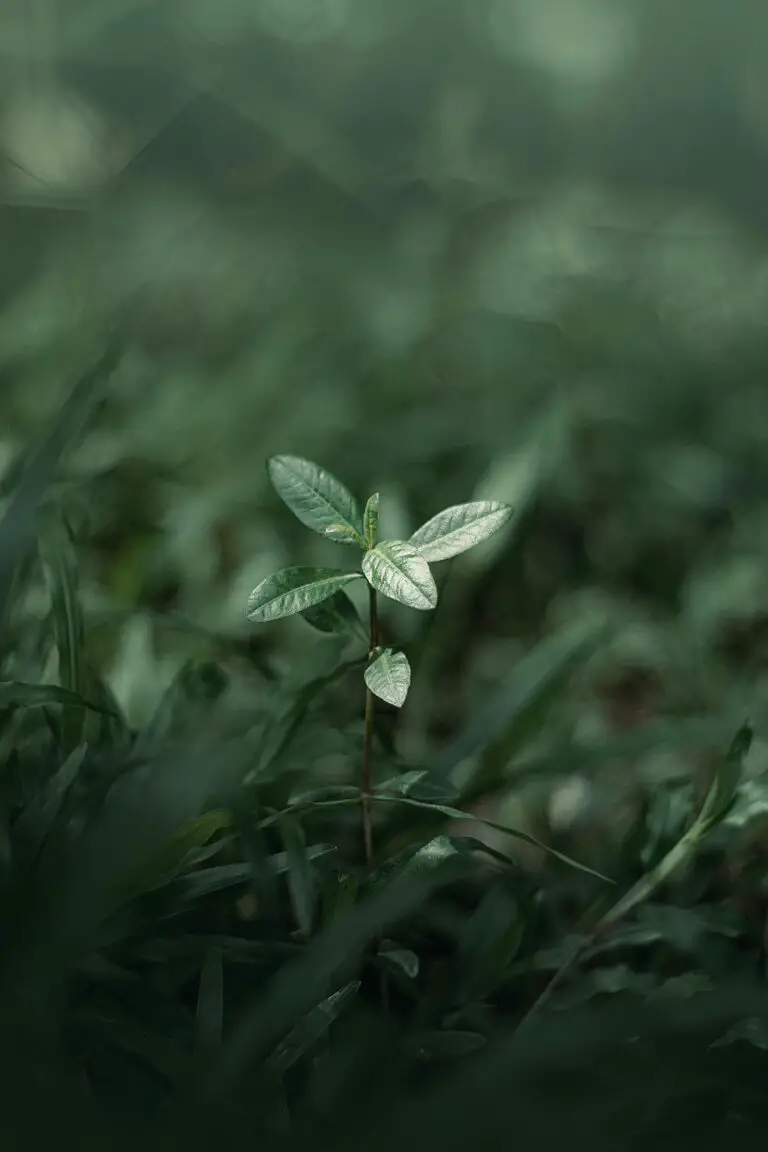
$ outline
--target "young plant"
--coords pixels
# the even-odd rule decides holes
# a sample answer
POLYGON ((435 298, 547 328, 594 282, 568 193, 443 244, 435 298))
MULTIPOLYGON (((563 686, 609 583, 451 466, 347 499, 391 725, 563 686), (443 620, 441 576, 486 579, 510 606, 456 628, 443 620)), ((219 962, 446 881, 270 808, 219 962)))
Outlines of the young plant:
POLYGON ((403 707, 410 687, 411 669, 404 651, 380 644, 377 593, 417 610, 431 610, 438 604, 438 591, 429 565, 456 556, 491 536, 511 518, 513 508, 497 501, 477 501, 446 508, 422 525, 407 541, 378 539, 379 494, 370 495, 364 509, 340 481, 315 463, 294 456, 273 456, 267 463, 268 476, 279 497, 303 524, 336 543, 358 548, 362 553, 360 568, 353 571, 326 568, 288 567, 263 580, 250 595, 247 611, 249 620, 260 623, 300 614, 315 627, 328 632, 349 629, 365 636, 369 652, 364 677, 366 692, 361 797, 365 859, 369 865, 374 861, 369 799, 372 793, 372 750, 375 696, 396 707, 403 707), (369 612, 367 634, 344 588, 360 578, 368 584, 369 612))

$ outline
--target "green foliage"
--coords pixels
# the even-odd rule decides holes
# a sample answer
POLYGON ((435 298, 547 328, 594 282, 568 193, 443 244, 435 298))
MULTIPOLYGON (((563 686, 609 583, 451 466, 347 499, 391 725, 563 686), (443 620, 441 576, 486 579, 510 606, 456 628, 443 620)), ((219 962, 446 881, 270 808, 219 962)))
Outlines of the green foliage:
POLYGON ((362 543, 364 539, 363 519, 356 500, 336 478, 312 462, 291 456, 274 456, 269 461, 267 467, 269 477, 275 490, 287 506, 304 525, 338 543, 351 544, 362 543))
POLYGON ((409 542, 428 562, 446 560, 466 551, 487 539, 506 524, 514 510, 507 505, 494 501, 479 501, 446 509, 428 521, 411 536, 409 542))
POLYGON ((358 573, 343 573, 330 569, 298 567, 286 569, 264 580, 251 594, 248 604, 248 617, 254 622, 266 622, 301 613, 332 597, 346 585, 358 577, 358 573))
POLYGON ((366 685, 374 695, 396 707, 402 707, 407 697, 411 676, 410 664, 404 653, 395 651, 390 648, 376 648, 371 652, 364 676, 366 685))
MULTIPOLYGON (((363 572, 290 567, 261 583, 248 608, 257 621, 299 613, 325 638, 289 676, 259 677, 245 716, 229 706, 232 675, 211 657, 185 663, 144 725, 131 725, 102 692, 90 663, 75 531, 56 510, 35 521, 50 612, 32 622, 41 652, 55 652, 57 684, 8 679, 1 688, 4 929, 0 960, 4 1045, 15 1054, 3 1122, 10 1135, 26 1124, 14 1103, 36 1083, 38 1106, 64 1092, 83 1141, 96 1123, 145 1138, 162 1122, 176 1144, 193 1127, 214 1123, 219 1134, 244 1130, 265 1146, 308 1137, 376 1146, 383 1114, 407 1140, 409 1107, 436 1133, 446 1108, 470 1085, 505 1075, 502 1098, 543 1124, 533 1085, 548 1082, 578 1033, 578 1064, 593 1050, 625 1054, 628 1040, 663 1027, 661 1048, 684 1051, 702 1027, 715 1053, 761 1052, 763 1001, 748 979, 762 941, 762 874, 741 863, 747 760, 755 733, 744 725, 706 778, 699 802, 685 781, 649 790, 625 831, 583 842, 545 826, 534 832, 476 807, 519 786, 509 765, 520 764, 519 782, 560 775, 573 762, 585 773, 622 749, 574 745, 552 723, 607 640, 603 628, 564 629, 521 658, 468 725, 438 754, 412 763, 368 721, 363 732, 388 778, 365 785, 359 773, 359 721, 335 720, 348 677, 362 668, 368 693, 402 709, 412 675, 405 653, 380 642, 376 591, 424 588, 428 561, 411 542, 378 542, 371 500, 360 528, 363 572), (367 631, 343 587, 366 577, 371 612, 367 631), (342 776, 318 779, 317 764, 326 754, 346 766, 342 776), (356 827, 361 809, 369 822, 376 851, 369 855, 356 827), (584 1003, 607 1024, 596 1038, 580 1012, 584 1003), (368 656, 347 657, 348 643, 366 642, 368 656), (731 876, 737 899, 723 900, 723 876, 731 876), (698 1001, 709 1007, 696 1018, 685 1012, 698 1001), (741 981, 741 997, 729 998, 733 977, 741 981)), ((508 522, 509 509, 475 503, 437 516, 416 534, 433 560, 446 557, 508 522)), ((624 1074, 623 1087, 655 1066, 657 1051, 641 1049, 645 1063, 624 1074)), ((315 477, 328 475, 301 461, 290 474, 315 477)), ((9 647, 7 675, 24 667, 21 655, 9 647)), ((698 737, 711 750, 720 738, 716 725, 698 737)))

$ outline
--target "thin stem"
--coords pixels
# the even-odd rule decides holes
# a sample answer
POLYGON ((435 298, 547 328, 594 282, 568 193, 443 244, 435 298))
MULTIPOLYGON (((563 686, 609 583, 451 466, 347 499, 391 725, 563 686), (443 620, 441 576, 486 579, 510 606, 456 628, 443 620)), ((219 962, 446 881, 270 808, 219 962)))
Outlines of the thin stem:
MULTIPOLYGON (((364 742, 361 787, 361 802, 363 841, 366 864, 370 870, 374 862, 372 824, 371 820, 370 799, 373 789, 372 757, 375 699, 370 689, 366 686, 366 696, 364 730, 364 742)), ((369 585, 369 656, 378 645, 378 617, 376 591, 369 585)))

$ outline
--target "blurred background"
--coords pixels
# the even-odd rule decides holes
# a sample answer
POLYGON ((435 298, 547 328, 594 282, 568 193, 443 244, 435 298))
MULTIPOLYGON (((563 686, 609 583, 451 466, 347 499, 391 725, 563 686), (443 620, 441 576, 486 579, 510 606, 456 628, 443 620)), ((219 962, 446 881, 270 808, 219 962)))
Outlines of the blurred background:
MULTIPOLYGON (((517 513, 506 535, 451 568, 434 618, 388 606, 384 626, 416 650, 414 689, 397 731, 408 756, 439 746, 541 637, 588 616, 615 622, 614 637, 563 725, 592 741, 665 717, 762 710, 768 699, 768 384, 768 7, 747 0, 252 0, 4 0, 0 10, 0 448, 4 467, 53 412, 78 374, 101 352, 109 325, 130 309, 132 340, 97 425, 70 463, 91 652, 134 724, 143 723, 184 659, 212 646, 246 696, 254 652, 287 674, 324 644, 299 620, 261 629, 245 621, 247 595, 259 580, 283 564, 345 561, 294 521, 267 487, 264 458, 281 451, 318 460, 361 496, 380 490, 384 534, 402 538, 445 505, 486 495, 512 503, 517 513)), ((636 765, 654 775, 681 767, 648 748, 636 765)), ((45 594, 30 591, 27 611, 45 613, 45 594)))

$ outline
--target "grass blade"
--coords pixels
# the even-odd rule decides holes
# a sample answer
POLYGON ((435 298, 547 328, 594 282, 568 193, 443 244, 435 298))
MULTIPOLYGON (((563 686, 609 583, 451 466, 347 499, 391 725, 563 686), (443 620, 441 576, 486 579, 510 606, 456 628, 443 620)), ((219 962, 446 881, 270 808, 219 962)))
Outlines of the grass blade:
POLYGON ((12 590, 18 568, 33 547, 37 531, 36 517, 46 491, 55 479, 60 462, 69 449, 79 440, 102 396, 104 387, 122 358, 123 341, 115 338, 100 359, 75 385, 44 440, 29 456, 9 505, 0 523, 0 630, 4 628, 7 620, 12 590))

